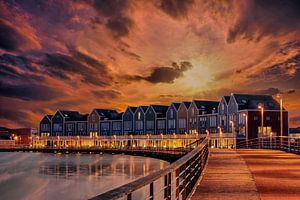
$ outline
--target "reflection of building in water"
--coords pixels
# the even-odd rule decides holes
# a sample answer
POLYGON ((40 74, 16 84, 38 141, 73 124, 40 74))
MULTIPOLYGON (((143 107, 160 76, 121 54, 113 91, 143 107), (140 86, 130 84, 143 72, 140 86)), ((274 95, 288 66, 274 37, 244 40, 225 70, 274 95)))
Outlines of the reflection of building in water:
MULTIPOLYGON (((95 160, 88 164, 81 163, 77 161, 71 161, 67 159, 63 156, 61 159, 66 159, 63 163, 60 159, 58 161, 44 163, 39 169, 39 174, 50 176, 53 176, 57 178, 68 179, 75 177, 77 178, 81 176, 93 176, 97 177, 106 176, 110 176, 128 175, 129 177, 138 176, 143 176, 148 175, 150 171, 156 168, 156 165, 151 162, 151 158, 142 158, 131 156, 121 155, 123 156, 115 155, 109 155, 106 161, 106 156, 102 156, 95 160), (141 164, 136 164, 140 162, 144 162, 141 164)), ((166 164, 165 161, 160 161, 160 169, 164 168, 166 164)), ((97 156, 96 154, 92 156, 97 156)))

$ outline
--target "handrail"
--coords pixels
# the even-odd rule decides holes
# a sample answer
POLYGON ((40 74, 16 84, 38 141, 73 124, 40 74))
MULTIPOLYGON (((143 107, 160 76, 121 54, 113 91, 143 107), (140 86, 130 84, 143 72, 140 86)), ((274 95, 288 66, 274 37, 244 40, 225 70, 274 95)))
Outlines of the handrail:
POLYGON ((158 180, 164 177, 165 179, 165 186, 162 191, 164 191, 164 199, 171 199, 172 194, 176 196, 175 199, 179 199, 179 195, 181 195, 181 199, 186 199, 191 192, 193 188, 196 184, 198 179, 202 173, 208 157, 208 145, 206 137, 205 139, 198 142, 196 147, 187 154, 182 157, 167 167, 158 171, 152 173, 147 176, 141 178, 132 182, 119 187, 94 197, 90 200, 113 200, 128 196, 127 199, 132 199, 132 193, 148 185, 150 186, 150 194, 148 199, 153 199, 154 193, 154 181, 158 180), (173 175, 176 177, 173 181, 176 185, 175 190, 172 192, 171 188, 172 182, 171 182, 173 175), (181 178, 181 182, 179 181, 181 178))
POLYGON ((242 149, 248 148, 251 149, 253 148, 258 149, 272 149, 281 150, 294 153, 299 153, 300 151, 300 138, 298 137, 278 136, 270 136, 266 137, 262 137, 251 139, 247 141, 241 141, 236 144, 236 147, 242 149))

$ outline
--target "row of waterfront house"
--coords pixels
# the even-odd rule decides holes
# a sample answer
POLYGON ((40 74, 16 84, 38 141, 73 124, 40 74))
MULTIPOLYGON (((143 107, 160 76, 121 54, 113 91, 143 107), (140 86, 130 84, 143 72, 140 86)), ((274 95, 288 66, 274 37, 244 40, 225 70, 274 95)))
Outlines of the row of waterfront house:
MULTIPOLYGON (((169 105, 154 105, 133 107, 129 106, 124 112, 120 113, 112 109, 93 109, 90 114, 82 114, 77 111, 58 110, 54 115, 48 115, 44 116, 40 123, 39 131, 41 136, 85 136, 94 137, 103 136, 136 135, 153 135, 186 134, 219 133, 234 133, 235 137, 240 139, 247 138, 256 138, 261 135, 280 135, 281 128, 280 105, 272 96, 264 95, 236 94, 232 94, 229 96, 223 96, 220 101, 194 100, 190 102, 172 103, 169 105)), ((288 112, 283 107, 282 124, 282 129, 283 135, 288 135, 288 112)))

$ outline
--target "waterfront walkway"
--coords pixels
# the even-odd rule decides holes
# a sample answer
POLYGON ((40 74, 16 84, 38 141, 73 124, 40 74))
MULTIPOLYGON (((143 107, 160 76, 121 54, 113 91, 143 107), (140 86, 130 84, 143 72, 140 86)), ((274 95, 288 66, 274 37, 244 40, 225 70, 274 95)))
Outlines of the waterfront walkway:
POLYGON ((255 185, 255 182, 250 171, 245 162, 243 158, 233 150, 211 149, 209 157, 208 164, 203 179, 192 197, 192 200, 207 200, 205 199, 214 200, 238 199, 249 200, 254 200, 259 199, 259 195, 255 185))
POLYGON ((205 173, 203 179, 192 197, 192 200, 203 199, 264 199, 300 199, 300 156, 298 155, 276 150, 254 150, 250 149, 244 150, 233 150, 211 149, 207 168, 205 173))

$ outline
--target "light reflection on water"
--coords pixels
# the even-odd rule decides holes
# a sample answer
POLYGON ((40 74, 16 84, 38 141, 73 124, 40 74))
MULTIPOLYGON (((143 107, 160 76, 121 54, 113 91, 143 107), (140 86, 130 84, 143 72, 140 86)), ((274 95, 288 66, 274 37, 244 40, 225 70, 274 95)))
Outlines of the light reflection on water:
POLYGON ((94 154, 48 154, 38 153, 4 152, 0 152, 0 199, 86 199, 104 192, 129 182, 140 177, 147 175, 156 170, 164 168, 168 164, 167 162, 151 158, 124 155, 94 154))

